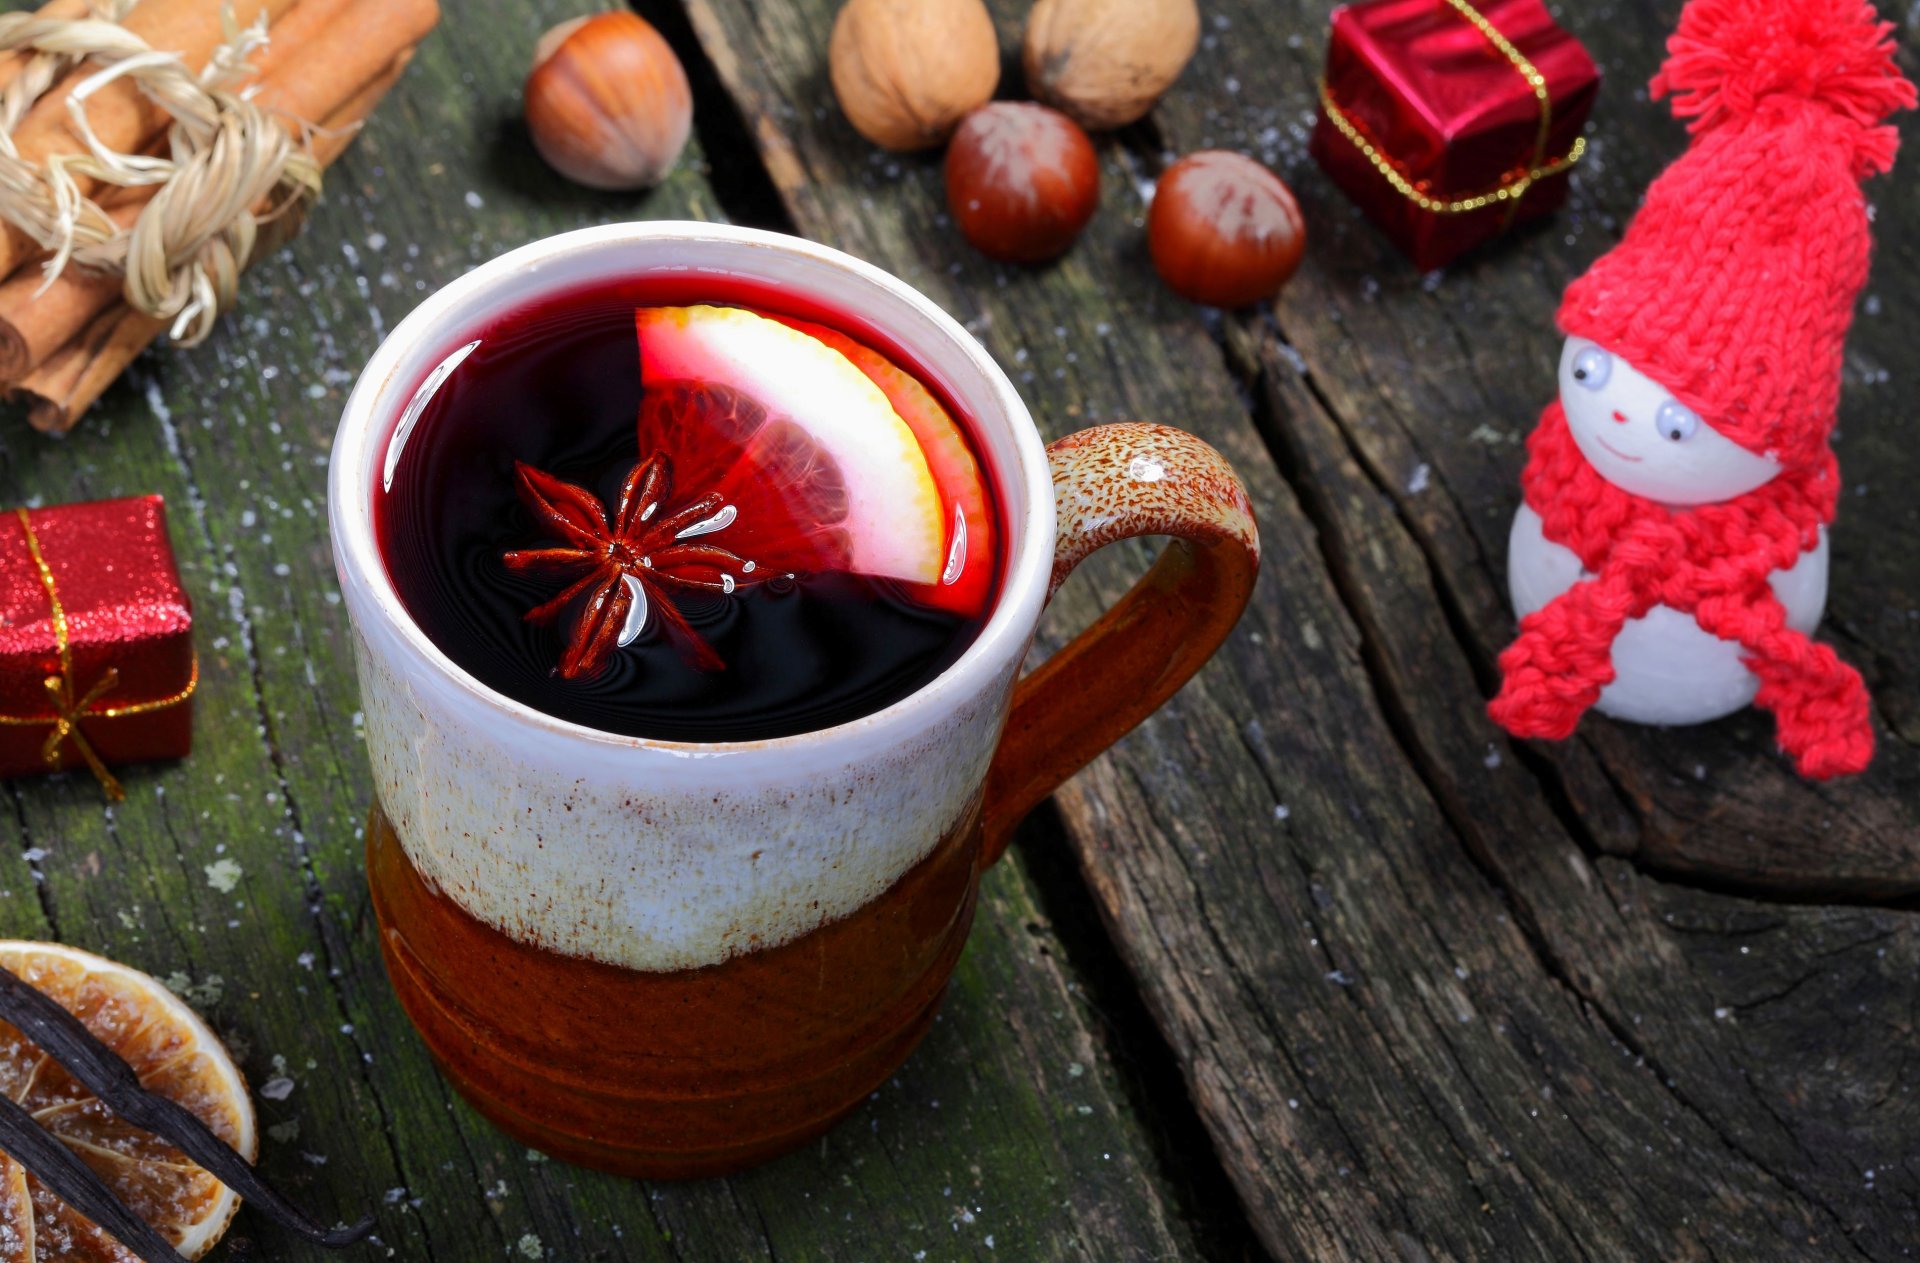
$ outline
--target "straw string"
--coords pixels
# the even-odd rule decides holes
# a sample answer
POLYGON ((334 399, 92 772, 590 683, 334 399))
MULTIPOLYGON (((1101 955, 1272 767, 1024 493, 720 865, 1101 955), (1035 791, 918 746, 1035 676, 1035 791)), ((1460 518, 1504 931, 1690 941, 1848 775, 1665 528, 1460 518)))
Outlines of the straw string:
POLYGON ((49 284, 70 266, 125 275, 125 298, 134 309, 171 324, 171 335, 181 345, 194 345, 209 335, 218 316, 236 297, 238 276, 259 243, 261 226, 310 203, 320 192, 321 169, 305 142, 313 129, 302 120, 282 121, 236 86, 255 69, 248 61, 269 39, 266 19, 241 29, 227 11, 225 38, 201 74, 193 74, 177 54, 156 50, 118 23, 138 0, 93 0, 94 17, 48 20, 25 14, 0 15, 0 51, 31 52, 31 59, 0 96, 0 215, 47 251, 45 274, 49 284), (87 104, 100 91, 129 79, 173 118, 160 153, 122 153, 103 144, 88 120, 87 104), (12 134, 36 101, 81 63, 99 67, 71 90, 65 104, 84 149, 36 163, 21 156, 12 134), (114 190, 159 186, 130 227, 121 225, 78 184, 82 176, 114 190))

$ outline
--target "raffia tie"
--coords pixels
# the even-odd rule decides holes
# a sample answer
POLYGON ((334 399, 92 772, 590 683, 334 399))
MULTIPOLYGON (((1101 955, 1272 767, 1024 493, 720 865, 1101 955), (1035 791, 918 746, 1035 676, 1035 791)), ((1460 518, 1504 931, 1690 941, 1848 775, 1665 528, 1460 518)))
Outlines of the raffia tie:
POLYGON ((1407 178, 1393 158, 1378 148, 1364 130, 1338 106, 1324 77, 1319 84, 1320 102, 1329 121, 1348 142, 1353 144, 1394 190, 1426 212, 1442 215, 1468 214, 1506 202, 1509 222, 1517 212, 1521 201, 1537 181, 1559 174, 1579 162, 1586 150, 1585 137, 1576 138, 1567 155, 1551 158, 1546 155, 1552 127, 1552 99, 1545 75, 1468 0, 1445 0, 1462 18, 1479 31, 1525 80, 1540 109, 1532 159, 1508 175, 1498 187, 1460 198, 1446 199, 1432 197, 1421 185, 1407 178))
POLYGON ((293 133, 312 130, 301 121, 291 128, 233 88, 254 69, 246 60, 268 40, 265 19, 242 31, 227 13, 226 41, 197 76, 175 54, 158 51, 117 23, 138 0, 94 0, 95 17, 57 21, 20 13, 0 16, 0 51, 32 51, 36 56, 0 97, 0 215, 46 249, 48 284, 69 265, 124 274, 126 300, 134 308, 171 324, 171 336, 181 345, 194 345, 209 335, 219 314, 236 298, 238 277, 259 244, 262 226, 313 201, 320 191, 321 167, 293 133), (164 155, 123 153, 106 148, 87 121, 86 102, 103 88, 125 77, 172 115, 164 155), (74 87, 66 103, 86 150, 37 164, 22 158, 11 137, 35 102, 69 70, 86 61, 101 68, 74 87), (81 194, 76 175, 114 187, 160 186, 130 228, 120 228, 96 201, 81 194))
POLYGON ((51 710, 45 715, 16 716, 0 714, 0 726, 48 726, 50 730, 41 750, 48 767, 58 767, 64 747, 70 742, 99 782, 110 801, 124 800, 124 789, 99 756, 80 725, 87 719, 110 719, 153 712, 184 704, 197 690, 199 661, 194 656, 187 685, 171 695, 142 702, 103 706, 101 700, 120 685, 119 669, 110 667, 90 686, 82 691, 75 682, 66 614, 50 564, 46 561, 27 508, 14 509, 48 602, 60 671, 43 679, 51 710))

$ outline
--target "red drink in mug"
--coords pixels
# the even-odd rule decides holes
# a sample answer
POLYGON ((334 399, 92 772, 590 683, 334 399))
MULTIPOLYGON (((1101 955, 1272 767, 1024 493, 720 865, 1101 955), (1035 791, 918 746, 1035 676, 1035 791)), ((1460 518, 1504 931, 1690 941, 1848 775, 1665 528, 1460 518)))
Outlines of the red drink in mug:
POLYGON ((978 882, 1024 812, 1178 689, 1227 635, 1251 592, 1259 549, 1245 490, 1218 454, 1194 437, 1157 425, 1100 426, 1045 447, 1007 377, 948 315, 901 281, 832 249, 776 234, 688 222, 583 229, 489 262, 427 300, 382 344, 349 400, 335 444, 328 495, 337 566, 353 627, 375 790, 367 857, 383 951, 398 995, 441 1067, 482 1112, 520 1140, 566 1159, 637 1175, 674 1178, 736 1171, 815 1139, 887 1078, 928 1029, 971 922, 978 882), (1123 602, 1027 679, 1018 674, 1047 597, 1077 562, 1108 541, 1149 533, 1174 539, 1123 602))

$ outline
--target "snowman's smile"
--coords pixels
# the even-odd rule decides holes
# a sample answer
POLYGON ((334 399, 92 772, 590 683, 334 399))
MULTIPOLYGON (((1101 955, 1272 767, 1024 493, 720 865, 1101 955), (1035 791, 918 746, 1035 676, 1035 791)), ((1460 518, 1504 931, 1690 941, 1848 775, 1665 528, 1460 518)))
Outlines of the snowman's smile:
POLYGON ((1563 345, 1559 392, 1567 424, 1578 445, 1602 477, 1634 495, 1669 505, 1694 505, 1729 500, 1765 484, 1781 470, 1777 461, 1746 449, 1679 404, 1670 391, 1626 360, 1585 339, 1570 336, 1563 345), (1664 418, 1685 413, 1691 424, 1668 426, 1664 418))
POLYGON ((1597 433, 1591 436, 1594 441, 1612 455, 1624 461, 1632 463, 1641 463, 1644 457, 1631 455, 1605 442, 1597 433))

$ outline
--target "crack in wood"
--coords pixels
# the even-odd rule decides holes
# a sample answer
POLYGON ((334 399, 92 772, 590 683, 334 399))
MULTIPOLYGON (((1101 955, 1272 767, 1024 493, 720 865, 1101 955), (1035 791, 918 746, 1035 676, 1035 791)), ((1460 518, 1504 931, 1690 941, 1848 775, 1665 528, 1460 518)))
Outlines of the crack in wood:
MULTIPOLYGON (((1269 1023, 1263 1007, 1252 1005, 1272 1048, 1284 1063, 1300 1094, 1320 1117, 1328 1120, 1344 1145, 1347 1165, 1364 1169, 1363 1147, 1351 1132, 1344 1114, 1317 1092, 1314 1074, 1301 1062, 1284 1034, 1269 1023)), ((1209 1047, 1220 1040, 1201 997, 1191 992, 1188 978, 1180 974, 1169 981, 1188 990, 1188 1007, 1208 1037, 1186 1050, 1195 1082, 1206 1083, 1209 1072, 1225 1073, 1209 1055, 1209 1047)), ((1237 1094, 1221 1094, 1226 1097, 1215 1108, 1232 1110, 1248 1140, 1276 1165, 1289 1161, 1287 1152, 1273 1153, 1274 1135, 1261 1132, 1258 1119, 1243 1113, 1237 1094)), ((1238 969, 1227 946, 1210 921, 1205 925, 1211 950, 1243 991, 1257 984, 1238 969)), ((1326 1218, 1318 1198, 1312 1197, 1310 1187, 1303 1181, 1298 1185, 1302 1204, 1318 1218, 1328 1236, 1337 1236, 1343 1228, 1338 1219, 1326 1218)), ((1150 790, 1130 765, 1122 765, 1122 770, 1151 813, 1153 798, 1150 790)), ((1165 936, 1157 917, 1145 919, 1168 958, 1177 958, 1181 953, 1165 936)), ((1201 900, 1190 868, 1183 868, 1195 903, 1201 900)), ((1275 1257, 1256 1240, 1250 1249, 1265 1257, 1275 1257)), ((1317 924, 1312 926, 1316 943, 1325 944, 1317 924)), ((1246 1220, 1246 1209, 1236 1205, 1236 1214, 1246 1220)), ((1297 1101, 1288 1100, 1288 1109, 1297 1109, 1297 1101)))
MULTIPOLYGON (((1853 1241, 1843 1213, 1795 1178, 1760 1159, 1707 1110, 1695 1103, 1621 1018, 1578 980, 1541 928, 1537 910, 1507 878, 1471 814, 1458 799, 1451 780, 1413 722, 1393 670, 1385 663, 1377 617, 1341 541, 1347 533, 1314 478, 1305 473, 1304 455, 1273 407, 1271 395, 1255 394, 1269 403, 1253 417, 1258 430, 1268 442, 1276 463, 1314 525, 1326 565, 1349 615, 1362 633, 1362 658, 1391 732, 1422 781, 1449 820, 1450 829, 1485 880, 1516 910, 1516 924, 1545 973, 1605 1027, 1610 1037, 1642 1063, 1673 1100, 1708 1128, 1729 1151, 1821 1212, 1845 1236, 1855 1253, 1868 1258, 1853 1241)), ((1429 580, 1438 588, 1435 559, 1400 517, 1395 497, 1350 449, 1345 452, 1402 524, 1402 531, 1427 565, 1429 580)), ((1308 387, 1333 430, 1346 441, 1348 430, 1323 393, 1308 387)), ((1235 355, 1223 343, 1222 352, 1231 370, 1237 368, 1235 355)), ((1310 383, 1313 370, 1303 362, 1299 377, 1310 383)), ((1472 660, 1465 644, 1455 643, 1464 658, 1472 660)), ((1580 835, 1569 827, 1569 840, 1580 845, 1580 835)), ((1262 361, 1259 371, 1263 379, 1272 369, 1262 361)), ((1657 874, 1648 874, 1650 881, 1668 880, 1657 874)), ((1448 619, 1450 634, 1458 635, 1448 619)))
POLYGON ((657 1239, 661 1242, 671 1259, 678 1263, 686 1258, 680 1247, 680 1240, 655 1204, 659 1195, 657 1189, 648 1189, 641 1199, 648 1221, 653 1228, 657 1239))
POLYGON ((762 1210, 757 1204, 750 1204, 742 1200, 733 1178, 725 1178, 720 1181, 742 1218, 756 1224, 764 1247, 767 1263, 781 1263, 780 1256, 774 1245, 772 1234, 762 1210))
POLYGON ((26 813, 20 787, 9 781, 8 788, 20 836, 22 861, 27 864, 28 878, 33 887, 41 916, 53 941, 64 942, 53 894, 47 885, 46 874, 39 860, 32 855, 38 849, 26 813))
MULTIPOLYGON (((1394 1168, 1374 1168, 1363 1156, 1367 1152, 1350 1130, 1343 1112, 1313 1092, 1313 1076, 1294 1059, 1286 1032, 1273 1023, 1273 1015, 1258 1000, 1258 982, 1239 967, 1237 954, 1220 934, 1221 919, 1210 913, 1185 853, 1177 843, 1169 849, 1177 855, 1186 871, 1192 898, 1216 956, 1232 974, 1248 1001, 1243 1010, 1261 1023, 1273 1048, 1284 1058, 1297 1079, 1301 1093, 1329 1120, 1347 1145, 1345 1168, 1400 1187, 1400 1172, 1394 1168)), ((1473 1172, 1475 1152, 1462 1138, 1443 1105, 1428 1094, 1426 1080, 1401 1058, 1391 1033, 1382 1027, 1374 1007, 1363 1002, 1364 976, 1352 976, 1334 948, 1334 938, 1318 916, 1307 915, 1315 951, 1328 968, 1323 982, 1336 988, 1350 1010, 1362 1020, 1426 1112, 1448 1138, 1473 1189, 1487 1205, 1491 1200, 1473 1172)), ((1290 848, 1286 850, 1312 907, 1322 903, 1322 887, 1303 854, 1290 848)), ((1121 765, 1150 814, 1156 815, 1156 826, 1171 837, 1177 835, 1176 823, 1154 812, 1154 796, 1131 763, 1121 765)), ((1282 796, 1261 752, 1244 732, 1239 738, 1276 802, 1282 796)), ((1417 1230, 1419 1225, 1402 1215, 1400 1223, 1381 1225, 1392 1231, 1417 1230)), ((1394 1204, 1403 1207, 1418 1198, 1402 1188, 1394 1204)), ((1578 1234, 1568 1228, 1568 1240, 1580 1250, 1578 1234)), ((1469 1082, 1470 1090, 1483 1099, 1477 1084, 1469 1082)), ((1558 1222, 1566 1227, 1556 1208, 1549 1207, 1558 1222)))
MULTIPOLYGON (((1346 456, 1368 480, 1383 505, 1420 554, 1435 601, 1464 663, 1473 671, 1480 691, 1489 695, 1499 680, 1496 665, 1479 650, 1479 639, 1453 585, 1448 582, 1429 532, 1411 515, 1384 476, 1352 439, 1352 426, 1321 386, 1302 352, 1288 340, 1276 314, 1268 313, 1261 324, 1232 326, 1220 345, 1230 370, 1247 378, 1252 388, 1276 389, 1271 377, 1281 367, 1248 348, 1262 330, 1295 361, 1292 373, 1341 438, 1346 456)), ((1525 742, 1506 742, 1505 747, 1533 774, 1544 800, 1590 860, 1604 854, 1623 860, 1651 879, 1704 892, 1800 906, 1875 907, 1908 910, 1920 908, 1920 894, 1902 893, 1878 896, 1842 886, 1833 890, 1783 889, 1775 883, 1741 881, 1731 875, 1681 863, 1642 846, 1624 854, 1605 847, 1585 816, 1574 804, 1557 761, 1525 742)), ((1255 423, 1304 504, 1313 480, 1303 472, 1303 454, 1292 449, 1271 402, 1255 403, 1255 423)), ((1623 804, 1634 798, 1609 759, 1598 755, 1590 761, 1623 804)), ((1327 525, 1334 520, 1323 496, 1314 495, 1315 518, 1322 541, 1339 535, 1327 525)), ((1358 593, 1351 576, 1352 558, 1339 556, 1347 592, 1358 593)), ((1430 761, 1425 776, 1430 789, 1449 780, 1430 761)), ((1437 473, 1433 484, 1444 488, 1463 517, 1467 510, 1437 473)), ((1580 734, 1575 740, 1590 748, 1592 737, 1580 734)), ((1826 794, 1829 787, 1816 785, 1813 792, 1826 794)))
MULTIPOLYGON (((205 552, 222 561, 229 594, 229 609, 246 664, 258 734, 275 779, 285 818, 292 830, 294 847, 320 950, 325 989, 333 1001, 344 1032, 356 1032, 337 963, 344 949, 333 941, 324 914, 324 893, 317 878, 301 821, 301 815, 286 773, 285 758, 275 736, 275 725, 267 703, 264 670, 251 618, 247 611, 232 548, 217 543, 209 526, 206 500, 199 486, 195 464, 168 409, 159 400, 158 383, 136 368, 134 381, 148 395, 152 412, 165 437, 165 445, 188 489, 189 514, 205 552)), ((356 1034, 349 1035, 362 1083, 379 1117, 379 1130, 397 1174, 410 1183, 388 1108, 372 1075, 364 1070, 371 1054, 356 1034)), ((423 1219, 418 1224, 423 1255, 430 1263, 435 1257, 431 1236, 423 1219)), ((185 872, 186 862, 176 840, 175 850, 185 872)))
POLYGON ((1154 1124, 1147 1131, 1183 1215, 1194 1224, 1203 1256, 1223 1261, 1266 1257, 1239 1202, 1229 1194, 1228 1176, 1209 1140, 1172 1047, 1146 1007, 1092 895, 1088 878, 1073 859, 1058 805, 1048 799, 1023 822, 1008 856, 1028 877, 1047 922, 1045 929, 1083 985, 1075 999, 1096 1018, 1126 1100, 1154 1124))
MULTIPOLYGON (((326 992, 333 999, 335 1011, 362 1067, 371 1061, 371 1052, 360 1037, 341 981, 342 971, 338 963, 346 948, 335 942, 325 915, 325 896, 315 870, 302 823, 301 812, 286 774, 284 756, 274 736, 274 726, 266 705, 262 669, 250 621, 241 621, 241 639, 250 673, 264 742, 293 835, 293 843, 321 952, 319 962, 326 992)), ((390 1111, 373 1076, 363 1072, 361 1078, 378 1118, 379 1130, 395 1170, 407 1187, 414 1182, 401 1151, 390 1111)), ((422 1254, 430 1263, 436 1256, 430 1231, 424 1219, 417 1217, 422 1254)))
POLYGON ((634 10, 659 31, 679 58, 687 74, 693 97, 693 122, 699 149, 706 157, 704 174, 725 218, 732 223, 793 234, 797 228, 767 167, 763 164, 739 104, 726 89, 711 57, 696 35, 687 10, 678 0, 629 0, 634 10))

